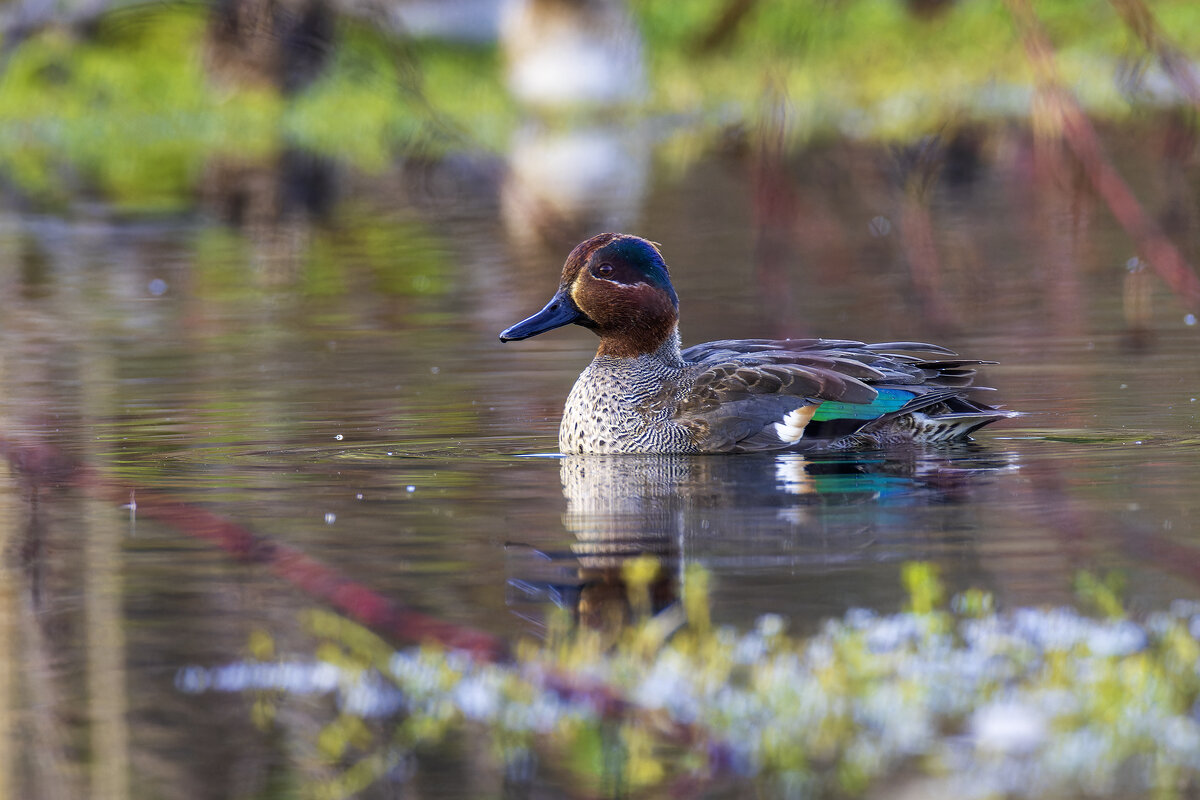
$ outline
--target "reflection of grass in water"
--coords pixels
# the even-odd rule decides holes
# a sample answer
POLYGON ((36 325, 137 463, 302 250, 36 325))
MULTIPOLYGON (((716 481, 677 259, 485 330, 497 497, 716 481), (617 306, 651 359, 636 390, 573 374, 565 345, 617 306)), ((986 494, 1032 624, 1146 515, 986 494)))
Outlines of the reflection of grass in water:
MULTIPOLYGON (((769 84, 796 109, 794 124, 808 133, 830 128, 908 137, 966 113, 1025 113, 1031 81, 1030 70, 1003 1, 984 0, 950 3, 932 19, 913 14, 905 3, 886 0, 852 0, 835 4, 820 2, 758 3, 721 49, 697 58, 696 45, 728 4, 720 0, 677 4, 633 0, 654 59, 655 105, 671 109, 716 108, 733 101, 753 104, 769 84)), ((1065 79, 1091 108, 1120 114, 1128 109, 1112 75, 1122 60, 1141 57, 1140 47, 1110 6, 1077 2, 1038 2, 1035 7, 1059 49, 1065 79)), ((1170 0, 1152 5, 1161 30, 1167 31, 1186 52, 1200 48, 1200 7, 1186 0, 1170 0)))
POLYGON ((227 144, 246 156, 270 151, 271 141, 263 136, 265 120, 278 113, 278 101, 263 92, 236 104, 223 104, 207 89, 199 51, 205 20, 194 11, 178 10, 168 12, 152 11, 133 22, 128 13, 116 16, 91 40, 80 43, 53 29, 33 37, 18 46, 7 64, 0 87, 0 117, 7 135, 0 142, 0 165, 16 169, 24 186, 35 189, 59 186, 56 172, 64 160, 95 183, 116 203, 167 211, 178 206, 200 171, 205 153, 227 144))
MULTIPOLYGON (((195 234, 195 287, 197 294, 229 311, 256 307, 279 292, 281 285, 320 307, 319 302, 346 296, 366 285, 374 296, 386 298, 412 298, 441 295, 450 289, 452 270, 448 262, 448 245, 429 233, 427 227, 413 220, 381 219, 379 215, 350 201, 340 204, 330 225, 311 227, 302 259, 298 259, 294 274, 276 275, 265 269, 248 271, 246 266, 255 264, 250 239, 230 229, 212 226, 200 228, 195 234)), ((330 314, 342 313, 335 307, 327 307, 330 314)))
POLYGON ((500 82, 495 49, 463 46, 388 44, 382 35, 357 26, 345 25, 330 72, 288 106, 283 123, 289 142, 316 152, 347 158, 363 168, 384 168, 398 151, 437 154, 470 146, 502 149, 516 120, 515 110, 500 82))
MULTIPOLYGON (((287 144, 334 156, 370 170, 385 167, 397 152, 437 155, 451 148, 504 149, 520 117, 503 86, 497 48, 394 41, 360 21, 342 20, 329 66, 315 84, 287 100, 267 90, 231 90, 210 85, 204 68, 205 6, 156 4, 111 13, 88 40, 79 41, 51 28, 17 45, 0 81, 0 167, 24 188, 51 202, 66 202, 63 165, 91 179, 113 203, 141 210, 172 210, 185 206, 205 160, 216 153, 267 159, 287 144)), ((1029 69, 1003 3, 993 0, 951 3, 934 19, 922 19, 894 0, 853 0, 841 3, 759 3, 722 48, 698 55, 695 46, 726 4, 721 0, 683 3, 632 2, 646 40, 653 112, 717 114, 724 124, 755 117, 767 86, 794 110, 788 132, 796 138, 834 130, 858 136, 911 137, 939 130, 964 116, 1026 113, 1031 89, 1029 69)), ((1090 109, 1119 115, 1130 108, 1113 76, 1122 60, 1149 60, 1112 9, 1079 2, 1041 2, 1036 7, 1057 46, 1065 79, 1090 109)), ((1188 54, 1200 50, 1200 5, 1187 0, 1164 0, 1152 6, 1160 27, 1188 54)))
MULTIPOLYGON (((972 589, 945 605, 938 577, 926 564, 909 564, 902 573, 910 595, 909 611, 891 616, 853 610, 808 639, 788 636, 782 619, 769 614, 747 633, 711 625, 703 572, 690 571, 684 589, 686 617, 677 608, 618 630, 577 628, 565 613, 553 618, 543 641, 521 643, 515 664, 482 665, 432 647, 398 652, 362 628, 324 611, 309 614, 310 628, 320 641, 317 663, 280 662, 258 634, 257 660, 214 670, 186 669, 177 680, 183 690, 262 690, 254 719, 269 725, 280 690, 339 692, 341 715, 320 734, 320 746, 331 763, 354 764, 324 789, 333 792, 364 788, 417 748, 439 743, 468 723, 491 730, 499 758, 520 763, 535 749, 592 791, 618 793, 710 779, 728 772, 758 781, 762 789, 818 796, 864 793, 902 771, 939 796, 1145 795, 1179 797, 1200 780, 1200 725, 1190 712, 1200 693, 1200 605, 1181 602, 1138 623, 1124 615, 1117 581, 1081 577, 1080 596, 1106 617, 1097 620, 1067 609, 995 611, 991 595, 972 589), (632 703, 614 716, 599 713, 596 700, 610 690, 632 703), (371 722, 400 713, 399 726, 371 722)), ((625 573, 634 610, 657 571, 651 561, 633 561, 625 573)))
POLYGON ((404 66, 410 54, 360 23, 343 22, 331 67, 310 89, 288 100, 263 89, 229 89, 212 85, 204 70, 205 7, 199 6, 155 6, 150 9, 128 10, 110 15, 94 36, 80 42, 54 29, 35 35, 15 48, 0 82, 0 166, 21 186, 50 202, 66 200, 60 172, 65 164, 89 179, 115 204, 147 211, 171 211, 191 203, 191 191, 207 158, 224 153, 266 161, 285 146, 298 146, 370 169, 385 167, 398 149, 437 152, 462 143, 447 131, 470 130, 473 142, 499 147, 512 124, 511 108, 493 65, 495 50, 436 47, 416 52, 415 70, 404 66))

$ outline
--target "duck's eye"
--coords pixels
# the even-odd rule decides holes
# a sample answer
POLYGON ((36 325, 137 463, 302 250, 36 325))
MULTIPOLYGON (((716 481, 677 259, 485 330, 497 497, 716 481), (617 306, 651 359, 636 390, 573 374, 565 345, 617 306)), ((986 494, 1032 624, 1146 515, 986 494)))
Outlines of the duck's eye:
POLYGON ((612 264, 606 262, 599 265, 596 270, 596 274, 601 277, 610 277, 614 271, 614 268, 612 264))

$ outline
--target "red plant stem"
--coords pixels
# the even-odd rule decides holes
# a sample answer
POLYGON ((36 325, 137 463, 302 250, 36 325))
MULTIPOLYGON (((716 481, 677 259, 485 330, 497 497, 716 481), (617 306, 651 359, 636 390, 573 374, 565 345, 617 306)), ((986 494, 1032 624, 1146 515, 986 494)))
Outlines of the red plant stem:
POLYGON ((1200 279, 1150 216, 1146 214, 1130 189, 1105 156, 1094 128, 1075 100, 1061 84, 1051 44, 1027 0, 1006 0, 1036 77, 1039 89, 1050 108, 1057 113, 1064 139, 1074 153, 1099 196, 1103 199, 1119 223, 1133 239, 1138 250, 1156 273, 1189 308, 1200 311, 1200 279))
POLYGON ((49 486, 73 487, 94 498, 120 505, 135 500, 134 511, 138 516, 161 522, 191 537, 205 540, 243 561, 266 565, 271 571, 311 597, 334 608, 364 626, 405 641, 430 642, 469 653, 478 660, 493 662, 509 658, 508 647, 501 638, 408 609, 356 582, 292 546, 276 542, 215 513, 156 492, 118 484, 77 463, 49 444, 17 444, 0 437, 0 456, 6 457, 20 480, 33 488, 49 486))
MULTIPOLYGON (((136 515, 164 523, 190 536, 205 540, 242 560, 268 565, 271 571, 308 595, 337 609, 362 625, 407 641, 433 642, 446 647, 467 652, 477 659, 491 662, 507 658, 507 648, 502 640, 487 633, 456 625, 407 608, 350 579, 298 549, 255 534, 247 528, 202 508, 143 491, 136 494, 136 515)), ((109 498, 125 490, 107 486, 91 478, 86 478, 81 487, 109 498)))
MULTIPOLYGON (((72 461, 51 445, 16 445, 0 437, 0 457, 6 457, 18 477, 30 487, 73 487, 96 499, 120 505, 135 500, 135 514, 170 526, 184 534, 211 543, 240 560, 269 567, 271 572, 320 602, 324 602, 365 627, 406 641, 429 642, 467 653, 479 662, 494 663, 510 660, 511 654, 505 641, 491 634, 454 624, 406 608, 352 580, 295 548, 256 534, 248 528, 212 512, 151 490, 135 490, 109 480, 72 461)), ((658 718, 635 704, 608 684, 552 668, 533 678, 535 684, 569 702, 590 707, 605 719, 616 721, 653 716, 650 723, 664 738, 683 746, 705 746, 720 772, 727 748, 698 726, 658 718)))

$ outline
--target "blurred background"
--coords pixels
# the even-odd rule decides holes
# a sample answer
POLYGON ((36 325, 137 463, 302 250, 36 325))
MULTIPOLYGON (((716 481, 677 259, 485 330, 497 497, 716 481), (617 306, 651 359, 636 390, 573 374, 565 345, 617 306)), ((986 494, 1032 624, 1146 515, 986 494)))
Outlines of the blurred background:
MULTIPOLYGON (((1118 574, 1134 612, 1199 595, 1200 254, 1200 4, 1190 0, 288 0, 11 0, 0 5, 0 452, 0 798, 620 796, 634 779, 593 750, 513 760, 472 729, 421 749, 395 744, 388 719, 354 720, 325 698, 271 691, 211 695, 179 691, 179 671, 249 658, 312 657, 318 644, 297 613, 330 605, 249 541, 292 547, 393 602, 504 639, 544 634, 548 612, 603 627, 628 614, 621 565, 647 552, 659 559, 653 606, 670 607, 688 565, 710 570, 713 619, 741 627, 778 613, 799 633, 859 605, 889 614, 905 605, 899 565, 914 558, 936 563, 950 588, 983 587, 1004 605, 1075 604, 1078 570, 1118 574), (495 335, 548 300, 567 252, 582 238, 611 229, 660 241, 680 297, 684 344, 729 337, 799 336, 939 342, 969 357, 999 361, 980 376, 997 403, 1025 412, 960 450, 856 457, 586 462, 553 458, 561 402, 596 346, 591 333, 574 328, 502 347, 495 335), (230 520, 251 538, 221 537, 162 498, 230 520), (376 770, 352 769, 386 748, 376 770)), ((749 777, 692 791, 730 797, 766 790, 749 777)))

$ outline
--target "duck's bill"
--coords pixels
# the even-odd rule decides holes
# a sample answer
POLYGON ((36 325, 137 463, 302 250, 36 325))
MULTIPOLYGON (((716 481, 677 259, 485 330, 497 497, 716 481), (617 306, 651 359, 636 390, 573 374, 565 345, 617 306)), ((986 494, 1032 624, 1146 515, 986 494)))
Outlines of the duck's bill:
POLYGON ((588 319, 579 310, 566 292, 559 291, 541 311, 501 332, 499 336, 501 342, 521 340, 573 323, 582 322, 588 319))

